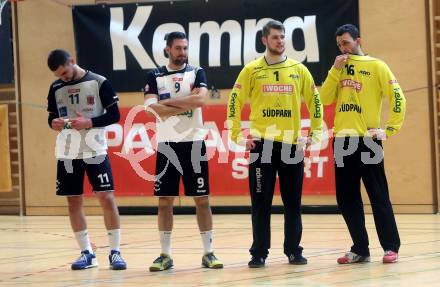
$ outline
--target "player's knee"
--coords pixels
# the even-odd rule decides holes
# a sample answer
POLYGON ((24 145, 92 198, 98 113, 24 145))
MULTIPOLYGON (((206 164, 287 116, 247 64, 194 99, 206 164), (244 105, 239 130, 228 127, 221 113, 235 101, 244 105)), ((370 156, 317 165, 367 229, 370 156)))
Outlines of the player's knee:
POLYGON ((69 204, 68 207, 69 214, 73 214, 77 213, 81 211, 82 205, 80 204, 69 204))
POLYGON ((83 200, 82 196, 69 196, 67 198, 69 213, 79 212, 82 207, 83 200))
POLYGON ((114 204, 114 198, 113 193, 109 193, 105 192, 107 193, 98 193, 98 197, 102 207, 105 208, 113 208, 114 204))
POLYGON ((205 197, 200 197, 193 199, 195 200, 196 208, 199 209, 208 209, 210 208, 209 201, 209 197, 207 196, 203 196, 205 197))
POLYGON ((172 210, 173 206, 173 198, 172 198, 163 197, 159 198, 159 202, 158 206, 160 212, 161 211, 163 212, 172 210))
POLYGON ((163 215, 172 216, 173 212, 173 206, 171 205, 159 205, 158 208, 158 213, 159 215, 163 215))

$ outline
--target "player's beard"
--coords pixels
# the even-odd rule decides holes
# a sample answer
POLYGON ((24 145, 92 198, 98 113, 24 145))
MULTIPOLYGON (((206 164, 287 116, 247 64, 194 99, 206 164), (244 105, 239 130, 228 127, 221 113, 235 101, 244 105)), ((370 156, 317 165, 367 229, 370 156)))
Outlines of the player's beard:
POLYGON ((358 45, 353 45, 353 46, 350 52, 349 53, 349 54, 356 55, 361 55, 360 50, 360 46, 358 45))
POLYGON ((359 53, 359 48, 357 48, 353 50, 351 54, 356 55, 361 55, 360 51, 359 53))
POLYGON ((279 56, 283 55, 285 51, 285 47, 283 47, 281 51, 277 49, 274 49, 268 46, 267 47, 267 51, 268 49, 269 53, 275 56, 279 56))
POLYGON ((177 58, 173 58, 171 59, 173 64, 177 66, 181 66, 185 64, 187 61, 187 57, 175 57, 177 58))

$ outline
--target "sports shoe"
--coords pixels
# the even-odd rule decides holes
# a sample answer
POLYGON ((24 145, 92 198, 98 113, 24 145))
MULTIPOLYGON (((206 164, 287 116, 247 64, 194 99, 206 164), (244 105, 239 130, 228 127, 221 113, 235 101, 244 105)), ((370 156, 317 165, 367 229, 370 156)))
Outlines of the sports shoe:
POLYGON ((219 260, 216 257, 213 252, 210 252, 203 255, 202 260, 202 266, 206 268, 216 269, 220 269, 223 268, 223 263, 219 260))
POLYGON ((396 263, 398 260, 398 253, 394 252, 395 251, 387 250, 389 251, 385 251, 383 258, 383 263, 396 263))
POLYGON ((98 265, 97 259, 95 254, 91 253, 87 250, 85 250, 81 252, 81 256, 74 262, 72 263, 71 268, 73 270, 81 270, 91 268, 99 266, 98 265))
POLYGON ((337 262, 340 264, 348 264, 357 263, 370 262, 370 257, 368 256, 362 256, 350 251, 344 255, 344 256, 337 259, 337 262))
POLYGON ((300 254, 295 256, 296 255, 291 254, 288 258, 290 264, 297 265, 303 265, 307 264, 307 259, 300 254))
POLYGON ((169 269, 173 266, 173 261, 169 255, 162 253, 161 253, 159 257, 155 260, 154 261, 152 265, 151 265, 149 269, 151 272, 162 271, 169 269))
POLYGON ((111 252, 109 256, 109 261, 110 269, 115 270, 125 270, 127 267, 126 263, 122 257, 121 256, 120 252, 115 250, 111 250, 111 252))
POLYGON ((265 258, 261 257, 256 257, 252 256, 251 260, 248 263, 248 267, 251 268, 260 268, 265 266, 265 258))

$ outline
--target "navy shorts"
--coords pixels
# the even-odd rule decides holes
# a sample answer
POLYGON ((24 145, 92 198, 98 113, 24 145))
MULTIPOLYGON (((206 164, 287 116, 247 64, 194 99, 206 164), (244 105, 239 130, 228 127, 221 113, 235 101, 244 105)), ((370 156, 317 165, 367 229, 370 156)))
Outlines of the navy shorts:
POLYGON ((164 142, 158 143, 158 147, 156 165, 156 173, 154 187, 154 195, 159 197, 164 196, 179 196, 179 186, 181 176, 186 196, 205 196, 209 195, 209 183, 208 164, 206 152, 206 147, 204 141, 195 141, 193 142, 164 142))
POLYGON ((114 185, 110 163, 107 154, 86 159, 59 159, 57 162, 57 179, 56 194, 60 196, 77 196, 83 194, 84 178, 84 174, 87 173, 88 179, 92 186, 93 192, 109 192, 114 191, 114 185))

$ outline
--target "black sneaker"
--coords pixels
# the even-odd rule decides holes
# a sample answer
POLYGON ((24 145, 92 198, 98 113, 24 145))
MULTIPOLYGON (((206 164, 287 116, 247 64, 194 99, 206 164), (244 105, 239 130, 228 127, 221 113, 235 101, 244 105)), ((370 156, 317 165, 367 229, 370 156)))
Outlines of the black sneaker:
POLYGON ((265 258, 260 257, 256 257, 252 256, 251 260, 248 263, 248 267, 251 268, 260 268, 265 266, 265 258))
POLYGON ((290 264, 297 265, 303 265, 307 264, 307 259, 300 254, 295 256, 296 255, 291 254, 288 258, 290 264))

